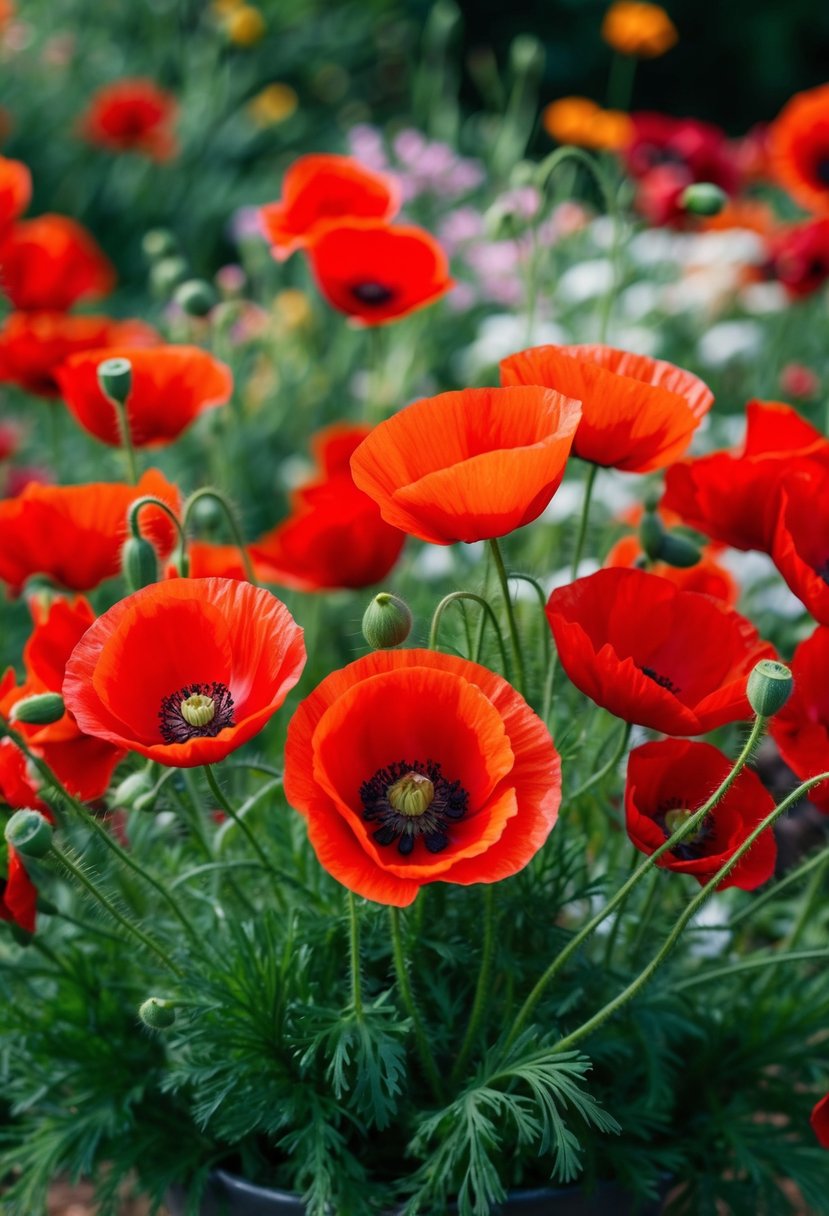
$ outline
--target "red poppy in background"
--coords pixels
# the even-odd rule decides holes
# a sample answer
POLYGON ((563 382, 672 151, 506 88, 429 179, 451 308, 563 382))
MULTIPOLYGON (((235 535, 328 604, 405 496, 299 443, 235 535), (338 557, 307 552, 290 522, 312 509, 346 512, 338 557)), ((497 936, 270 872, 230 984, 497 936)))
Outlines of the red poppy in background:
POLYGON ((16 160, 0 157, 0 233, 23 214, 28 206, 31 198, 32 188, 31 174, 26 165, 16 160))
POLYGON ((798 298, 808 296, 822 287, 829 277, 829 218, 823 218, 784 228, 773 234, 769 241, 769 260, 766 272, 783 285, 791 297, 798 298))
POLYGON ((176 114, 177 106, 175 98, 152 81, 144 78, 121 79, 99 89, 93 96, 80 124, 82 136, 90 142, 115 152, 140 152, 157 161, 164 161, 175 155, 178 149, 176 138, 170 128, 176 114))
MULTIPOLYGON (((133 500, 148 495, 159 498, 177 512, 180 508, 180 492, 158 471, 149 469, 135 486, 113 483, 95 483, 73 486, 53 486, 30 483, 18 497, 0 502, 0 579, 7 583, 12 594, 18 593, 27 579, 35 574, 45 575, 67 590, 88 591, 120 571, 120 551, 127 534, 127 511, 133 500)), ((173 524, 159 508, 147 507, 141 514, 141 532, 154 543, 162 557, 170 553, 176 540, 173 524)))
POLYGON ((105 316, 74 316, 59 312, 11 313, 0 329, 0 382, 12 382, 31 393, 48 397, 58 395, 56 371, 60 364, 72 356, 85 350, 118 347, 149 347, 161 341, 155 329, 140 320, 115 321, 105 316))
MULTIPOLYGON (((238 547, 233 544, 219 544, 203 541, 191 541, 187 547, 188 561, 188 576, 192 578, 217 577, 231 579, 246 580, 247 577, 238 547)), ((180 577, 180 572, 176 567, 171 565, 166 570, 167 577, 180 577)))
POLYGON ((601 345, 543 346, 527 349, 500 361, 501 383, 507 385, 543 385, 582 402, 582 416, 573 444, 573 455, 599 465, 640 473, 663 467, 685 451, 697 426, 713 402, 713 394, 699 378, 667 362, 601 345))
POLYGON ((335 424, 319 432, 311 442, 321 474, 292 493, 290 517, 256 541, 250 549, 258 577, 264 581, 305 591, 339 588, 360 588, 375 584, 387 575, 396 563, 405 541, 405 533, 383 521, 377 502, 355 485, 350 466, 350 456, 371 431, 370 426, 335 424))
POLYGON ((775 649, 761 639, 751 622, 710 596, 681 590, 667 580, 639 569, 604 569, 554 591, 548 600, 547 615, 563 668, 577 689, 621 719, 673 735, 700 735, 728 722, 751 718, 752 712, 745 692, 750 671, 761 658, 776 658, 775 649))
MULTIPOLYGON (((769 730, 785 762, 802 782, 829 769, 829 682, 826 677, 829 666, 829 628, 822 625, 796 647, 790 665, 794 680, 793 691, 782 709, 770 719, 769 730)), ((810 801, 822 811, 829 814, 829 781, 814 787, 808 795, 810 801)))
POLYGON ((132 385, 127 405, 127 413, 133 445, 137 447, 161 446, 172 442, 205 411, 223 405, 230 399, 233 389, 233 376, 229 367, 200 348, 193 346, 162 345, 151 349, 113 348, 88 351, 72 356, 55 372, 60 391, 71 413, 84 429, 106 444, 118 447, 121 443, 119 425, 115 410, 98 385, 97 367, 107 359, 121 356, 132 364, 132 385))
POLYGON ((817 1103, 812 1112, 810 1119, 811 1126, 821 1147, 829 1148, 829 1093, 817 1103))
POLYGON ((445 252, 428 232, 416 226, 391 226, 379 222, 350 220, 334 227, 327 226, 308 251, 312 271, 320 292, 334 308, 350 317, 354 324, 370 326, 391 322, 433 302, 454 286, 445 252))
POLYGON ((769 135, 771 164, 777 180, 790 192, 793 198, 808 210, 815 212, 829 212, 829 84, 794 95, 771 126, 769 135))
MULTIPOLYGON (((663 562, 648 563, 647 570, 669 580, 680 589, 710 595, 733 607, 739 598, 739 587, 728 570, 717 561, 713 555, 716 550, 714 546, 706 546, 698 563, 692 567, 678 568, 663 562)), ((644 555, 638 535, 632 534, 619 539, 605 558, 604 566, 630 568, 638 565, 644 555)), ((634 526, 639 525, 644 509, 640 506, 626 514, 624 521, 634 526)), ((674 528, 679 521, 678 517, 664 511, 659 511, 660 516, 666 528, 674 528)))
POLYGON ((346 887, 367 898, 397 907, 411 904, 423 883, 439 881, 463 884, 499 882, 522 869, 543 844, 555 823, 560 801, 560 761, 546 727, 505 679, 474 663, 449 655, 423 650, 377 651, 328 676, 299 706, 289 726, 285 754, 285 789, 287 802, 307 818, 309 837, 321 865, 346 887))
POLYGON ((777 491, 781 478, 791 470, 813 462, 829 466, 829 441, 790 406, 783 403, 751 401, 746 408, 746 436, 742 448, 735 451, 721 451, 673 465, 667 472, 662 507, 674 512, 689 525, 713 539, 742 550, 757 549, 768 553, 772 546, 777 513, 777 491))
POLYGON ((234 580, 186 578, 150 585, 121 601, 95 621, 78 644, 68 662, 63 690, 67 706, 84 732, 168 766, 189 767, 217 762, 261 731, 299 679, 306 659, 302 631, 283 604, 265 589, 234 580))
MULTIPOLYGON (((28 875, 18 853, 7 844, 7 876, 0 875, 0 920, 15 923, 30 933, 35 932, 37 890, 28 875)), ((12 809, 34 809, 51 818, 48 808, 39 798, 28 771, 26 758, 10 739, 3 737, 0 741, 0 804, 12 809)), ((0 681, 0 697, 8 681, 6 678, 0 681)))
POLYGON ((580 404, 554 390, 532 387, 466 389, 416 401, 373 429, 352 455, 351 468, 357 486, 375 499, 386 522, 435 545, 500 537, 536 519, 549 503, 561 481, 581 413, 580 404))
POLYGON ((821 624, 829 624, 829 467, 815 464, 791 473, 781 481, 777 500, 778 510, 771 551, 772 560, 790 589, 821 624))
POLYGON ((28 875, 21 859, 15 849, 7 844, 7 874, 5 878, 0 875, 0 920, 15 923, 28 932, 34 934, 36 927, 36 914, 37 890, 28 875))
POLYGON ((80 301, 110 294, 116 280, 114 268, 88 232, 74 220, 61 215, 47 214, 12 225, 0 242, 0 285, 14 308, 21 311, 49 310, 58 312, 67 310, 80 301))
MULTIPOLYGON (((708 743, 673 739, 645 744, 630 751, 625 792, 626 827, 629 838, 639 851, 650 856, 693 812, 699 809, 733 769, 732 761, 708 743)), ((693 875, 704 886, 767 815, 774 810, 774 801, 755 773, 744 767, 730 788, 693 833, 656 862, 659 867, 693 875)), ((717 891, 734 886, 749 891, 765 883, 774 873, 777 851, 774 833, 766 830, 718 887, 717 891)))
POLYGON ((301 157, 290 166, 284 175, 281 201, 261 207, 259 217, 263 233, 272 245, 272 252, 277 259, 284 260, 297 250, 314 242, 327 227, 355 219, 389 221, 400 209, 401 193, 399 185, 392 176, 371 170, 348 156, 311 154, 301 157))
POLYGON ((678 201, 685 187, 696 182, 712 182, 730 195, 736 192, 739 184, 737 161, 724 131, 713 125, 693 119, 676 118, 652 112, 641 112, 630 115, 632 135, 625 152, 626 163, 631 174, 639 183, 637 206, 651 223, 662 224, 687 218, 678 201))

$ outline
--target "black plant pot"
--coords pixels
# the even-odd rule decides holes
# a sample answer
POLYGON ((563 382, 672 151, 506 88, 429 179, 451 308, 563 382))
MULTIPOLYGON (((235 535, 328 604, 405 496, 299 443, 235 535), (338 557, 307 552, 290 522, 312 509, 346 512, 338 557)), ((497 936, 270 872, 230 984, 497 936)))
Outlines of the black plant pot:
MULTIPOLYGON (((589 1195, 576 1188, 548 1188, 513 1192, 498 1210, 499 1216, 657 1216, 661 1208, 661 1202, 642 1205, 615 1183, 600 1183, 589 1195)), ((200 1209, 200 1216, 305 1216, 305 1207, 297 1197, 287 1193, 257 1186, 219 1170, 213 1173, 200 1209)), ((185 1216, 186 1208, 183 1191, 176 1190, 169 1195, 167 1202, 172 1216, 185 1216)))

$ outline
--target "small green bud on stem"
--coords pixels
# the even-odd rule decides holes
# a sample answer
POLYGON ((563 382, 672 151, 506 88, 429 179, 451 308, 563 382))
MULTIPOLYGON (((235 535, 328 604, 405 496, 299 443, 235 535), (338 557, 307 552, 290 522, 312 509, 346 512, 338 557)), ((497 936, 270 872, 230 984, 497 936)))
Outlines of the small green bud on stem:
POLYGON ((58 693, 46 693, 33 695, 22 699, 13 706, 10 715, 12 720, 28 725, 46 725, 54 723, 61 719, 65 712, 65 705, 62 696, 58 693))
POLYGON ((176 1013, 174 1003, 166 999, 151 997, 144 1001, 139 1008, 139 1017, 146 1027, 156 1030, 164 1030, 172 1027, 176 1019, 176 1013))
POLYGON ((690 185, 684 190, 680 198, 680 205, 687 213, 708 217, 715 216, 721 213, 727 204, 728 196, 721 188, 710 182, 698 182, 690 185))
POLYGON ((191 316, 198 317, 203 317, 208 314, 217 302, 216 293, 211 285, 203 280, 191 279, 183 282, 175 289, 174 300, 184 312, 191 316))
POLYGON ((750 674, 747 685, 747 696, 752 709, 760 717, 769 717, 775 714, 784 706, 792 691, 794 684, 791 670, 785 665, 775 660, 765 659, 758 662, 750 674))
POLYGON ((22 809, 15 812, 7 822, 4 833, 7 843, 22 856, 38 859, 43 858, 51 848, 53 833, 53 827, 42 813, 33 809, 22 809))
POLYGON ((100 363, 97 368, 97 377, 99 386, 103 394, 112 402, 119 406, 124 407, 129 397, 132 386, 132 366, 129 360, 125 358, 109 358, 100 363))
POLYGON ((412 614, 406 603, 398 597, 386 592, 381 592, 376 595, 365 610, 362 622, 362 632, 369 645, 376 649, 390 648, 399 645, 408 638, 412 627, 412 614))
POLYGON ((154 546, 144 537, 134 535, 129 537, 122 547, 121 558, 122 570, 130 592, 134 592, 158 581, 159 577, 158 557, 154 546))

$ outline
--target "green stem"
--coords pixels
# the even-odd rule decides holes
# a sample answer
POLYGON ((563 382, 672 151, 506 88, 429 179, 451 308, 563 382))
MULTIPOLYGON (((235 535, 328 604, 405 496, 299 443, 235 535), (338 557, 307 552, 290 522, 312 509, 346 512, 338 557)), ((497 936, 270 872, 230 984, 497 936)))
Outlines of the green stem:
POLYGON ((130 429, 126 406, 109 397, 108 399, 115 409, 117 415, 122 449, 130 482, 134 485, 138 483, 139 477, 137 460, 130 429))
POLYGON ((161 499, 151 496, 143 496, 132 504, 128 512, 128 523, 133 534, 138 540, 142 536, 139 519, 141 511, 150 506, 157 508, 167 515, 174 525, 178 534, 181 553, 181 563, 183 576, 187 574, 187 556, 186 535, 181 521, 173 509, 161 499))
POLYGON ((245 836, 262 864, 274 874, 274 868, 262 846, 243 818, 234 808, 221 789, 210 764, 205 764, 203 767, 208 784, 219 806, 236 824, 245 836))
POLYGON ((587 534, 591 501, 595 482, 599 466, 590 462, 585 482, 584 494, 572 564, 571 580, 577 579, 579 567, 587 534))
POLYGON ((415 1002, 406 964, 402 940, 399 908, 390 907, 390 918, 392 950, 397 979, 404 1005, 413 1025, 416 1046, 424 1072, 436 1099, 441 1104, 444 1100, 442 1082, 434 1059, 419 1011, 415 1002))
POLYGON ((498 576, 503 595, 512 648, 514 669, 514 680, 519 692, 525 696, 525 676, 523 659, 516 618, 509 588, 509 582, 500 547, 497 538, 490 538, 489 547, 498 576))
POLYGON ((637 64, 636 57, 616 52, 611 61, 610 73, 608 87, 608 104, 609 108, 626 112, 630 110, 637 64))
POLYGON ((454 1086, 461 1077, 477 1038, 480 1026, 490 995, 490 986, 494 953, 495 925, 495 909, 494 884, 488 884, 484 896, 484 921, 482 955, 476 988, 466 1033, 458 1056, 450 1078, 450 1086, 454 1086))
POLYGON ((729 922, 728 929, 733 930, 746 919, 754 915, 758 910, 769 902, 779 897, 783 890, 789 886, 797 883, 816 868, 821 866, 829 857, 829 847, 818 852, 801 865, 787 874, 761 895, 757 896, 734 914, 729 922))
POLYGON ((183 526, 185 533, 188 525, 190 515, 195 504, 203 498, 209 498, 218 503, 223 510, 231 532, 234 543, 239 552, 244 570, 246 579, 254 586, 259 586, 254 570, 240 527, 233 511, 226 499, 219 491, 209 487, 203 487, 192 494, 184 505, 183 516, 183 526))
POLYGON ((652 873, 650 888, 645 899, 644 905, 639 914, 639 918, 635 934, 631 943, 630 952, 631 957, 637 957, 637 953, 646 932, 655 906, 661 880, 661 872, 657 869, 652 873))
POLYGON ((458 591, 449 594, 442 599, 436 608, 432 619, 427 647, 432 650, 437 650, 440 625, 444 612, 452 602, 470 600, 478 604, 483 609, 484 619, 489 620, 494 630, 500 651, 504 672, 507 668, 507 656, 503 638, 497 618, 491 606, 483 597, 471 592, 463 591, 458 591))
POLYGON ((348 889, 347 897, 349 912, 352 1002, 357 1018, 361 1019, 363 1015, 363 1006, 360 967, 360 927, 356 902, 353 892, 348 889))
POLYGON ((567 795, 567 801, 572 803, 595 785, 599 783, 609 774, 614 771, 627 748, 632 730, 632 724, 626 722, 618 743, 613 754, 607 762, 571 794, 567 795))
POLYGON ((731 977, 750 970, 760 969, 766 966, 774 967, 779 964, 802 961, 829 959, 829 948, 814 948, 787 952, 782 954, 778 953, 757 956, 734 963, 711 969, 690 977, 672 986, 672 992, 676 993, 712 980, 731 977))

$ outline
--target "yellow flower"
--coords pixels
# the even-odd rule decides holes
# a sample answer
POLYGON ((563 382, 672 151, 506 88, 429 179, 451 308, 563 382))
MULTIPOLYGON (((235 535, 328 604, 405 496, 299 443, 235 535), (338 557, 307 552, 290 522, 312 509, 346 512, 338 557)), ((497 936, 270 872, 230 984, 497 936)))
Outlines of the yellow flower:
POLYGON ((229 40, 239 46, 248 47, 261 40, 266 30, 266 24, 261 12, 251 5, 243 4, 234 8, 224 16, 225 28, 229 40))
POLYGON ((287 84, 275 82, 262 89, 249 103, 247 109, 252 120, 262 126, 276 125, 286 120, 296 111, 299 101, 296 91, 287 84))
POLYGON ((600 110, 594 121, 592 133, 592 143, 585 145, 600 150, 617 151, 623 149, 631 142, 633 135, 633 123, 629 115, 620 110, 600 110))
POLYGON ((632 124, 628 115, 618 110, 604 110, 590 99, 579 97, 568 97, 557 100, 546 107, 542 114, 542 122, 545 129, 557 142, 598 150, 616 150, 623 147, 629 142, 632 132, 632 124))
POLYGON ((659 57, 673 47, 678 40, 678 32, 666 11, 658 5, 630 0, 617 0, 607 11, 601 29, 602 38, 618 52, 626 55, 647 58, 659 57))
POLYGON ((280 322, 289 330, 297 329, 304 326, 310 321, 312 314, 311 306, 307 295, 299 289, 288 288, 279 292, 274 299, 274 310, 280 322))

